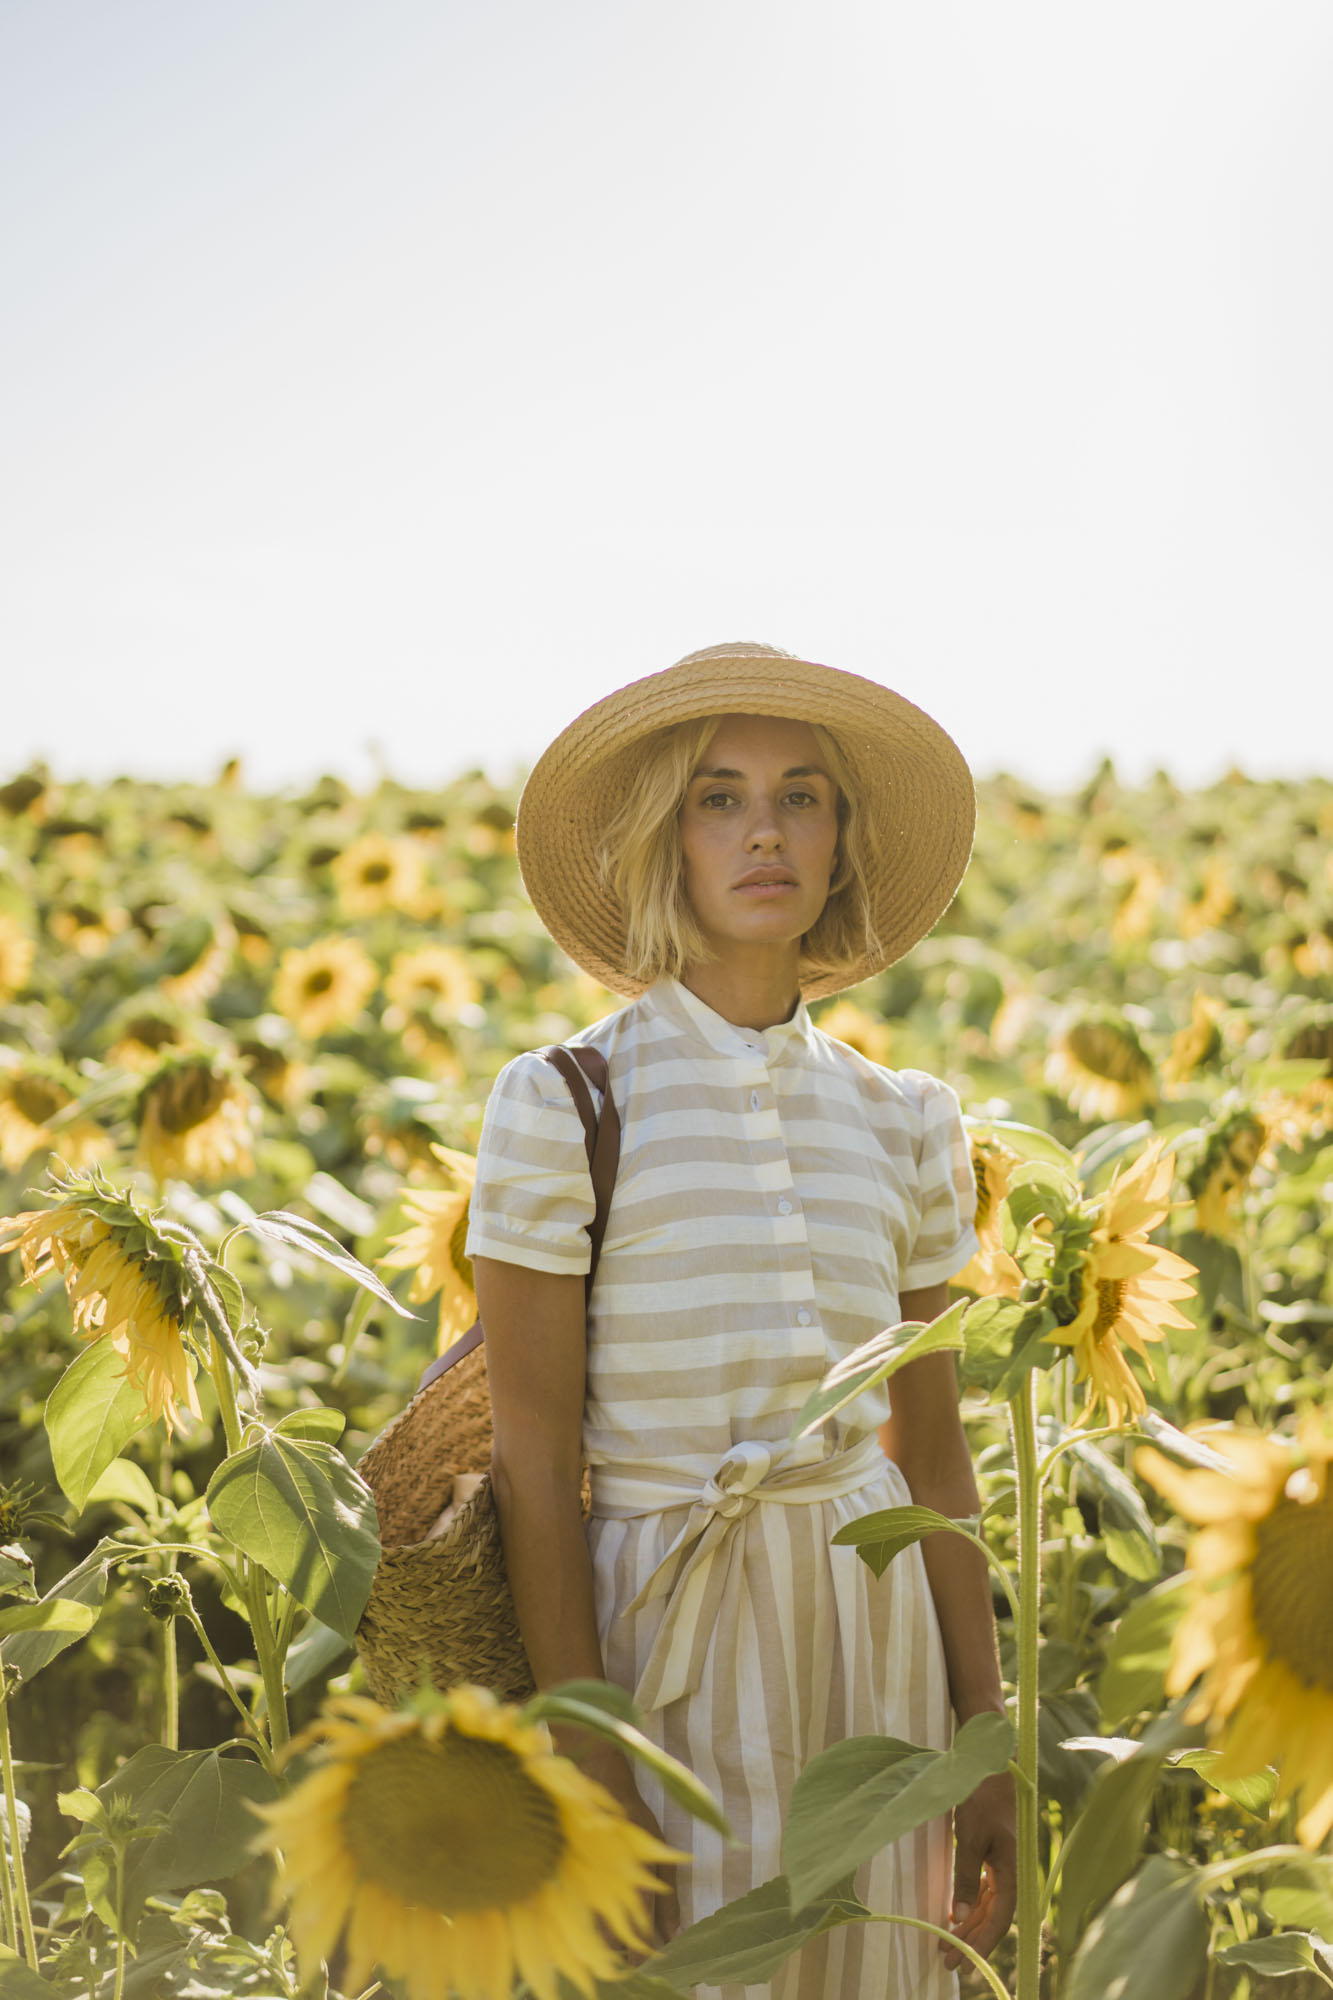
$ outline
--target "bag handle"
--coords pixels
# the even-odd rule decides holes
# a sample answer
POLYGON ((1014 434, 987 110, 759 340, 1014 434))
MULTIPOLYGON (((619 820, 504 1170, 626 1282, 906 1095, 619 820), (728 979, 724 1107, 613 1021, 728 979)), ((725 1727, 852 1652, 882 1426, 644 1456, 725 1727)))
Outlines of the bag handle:
MULTIPOLYGON (((593 1048, 556 1045, 540 1052, 561 1074, 569 1088, 582 1122, 595 1203, 595 1215, 587 1227, 591 1245, 591 1261, 585 1284, 585 1296, 590 1295, 598 1264, 618 1169, 620 1148, 620 1119, 609 1090, 609 1077, 605 1058, 593 1048), (588 1088, 588 1080, 602 1093, 602 1111, 599 1119, 588 1088)), ((427 1366, 418 1383, 418 1393, 473 1352, 485 1337, 479 1317, 449 1349, 427 1366)))

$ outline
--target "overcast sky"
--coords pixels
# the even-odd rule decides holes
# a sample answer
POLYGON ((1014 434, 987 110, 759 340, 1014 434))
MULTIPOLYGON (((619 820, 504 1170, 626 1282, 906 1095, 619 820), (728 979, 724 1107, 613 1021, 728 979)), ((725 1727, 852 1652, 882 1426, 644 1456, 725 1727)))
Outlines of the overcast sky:
POLYGON ((754 638, 883 679, 937 714, 981 774, 1004 766, 1056 787, 1076 783, 1104 749, 1133 777, 1159 764, 1196 783, 1237 762, 1258 774, 1333 770, 1333 10, 1325 0, 1125 0, 1113 7, 1030 0, 357 0, 5 0, 0 9, 1 249, 0 777, 45 752, 61 775, 206 776, 237 750, 254 784, 298 783, 326 768, 368 782, 377 766, 426 785, 478 762, 506 775, 600 693, 713 641, 754 638))

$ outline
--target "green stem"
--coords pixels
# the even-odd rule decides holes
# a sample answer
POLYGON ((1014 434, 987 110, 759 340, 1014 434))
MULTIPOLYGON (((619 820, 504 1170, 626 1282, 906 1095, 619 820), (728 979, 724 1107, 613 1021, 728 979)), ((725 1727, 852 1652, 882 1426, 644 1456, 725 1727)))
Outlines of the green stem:
MULTIPOLYGON (((267 1704, 269 1741, 274 1752, 285 1746, 290 1736, 281 1656, 275 1640, 268 1602, 265 1571, 242 1556, 242 1596, 248 1612, 267 1704)), ((240 1450, 242 1434, 230 1364, 220 1342, 215 1337, 210 1343, 209 1368, 217 1393, 229 1457, 240 1450)))
POLYGON ((38 1969, 39 1959, 32 1919, 20 1834, 8 1719, 8 1689, 3 1683, 4 1668, 0 1666, 0 1780, 3 1784, 9 1841, 10 1860, 25 1955, 34 1972, 38 1969))
MULTIPOLYGON (((176 1620, 173 1615, 163 1622, 163 1746, 172 1751, 179 1749, 179 1674, 176 1620)), ((168 1557, 167 1574, 175 1573, 178 1559, 173 1555, 168 1557)))
POLYGON ((6 1820, 6 1850, 0 1854, 0 1902, 3 1906, 4 1941, 9 1950, 17 1952, 19 1947, 19 1937, 13 1885, 10 1869, 8 1841, 13 1840, 6 1820))
POLYGON ((1017 1787, 1018 1868, 1016 1986, 1017 2000, 1038 2000, 1040 1968, 1041 1892, 1039 1869, 1038 1726, 1038 1665, 1041 1574, 1040 1563, 1041 1485, 1035 1438, 1035 1374, 1029 1371, 1018 1394, 1009 1403, 1018 1490, 1019 1599, 1017 1693, 1018 1723, 1017 1763, 1023 1780, 1017 1787))
POLYGON ((984 1958, 960 1938, 949 1931, 925 1920, 900 1914, 871 1913, 845 1920, 851 1922, 869 1922, 894 1924, 919 1930, 947 1942, 950 1947, 968 1960, 983 1977, 997 2000, 1011 2000, 1011 1996, 997 1974, 984 1958))
POLYGON ((124 1847, 118 1847, 116 1851, 116 1918, 117 1952, 115 1982, 112 2000, 123 2000, 126 1957, 126 1942, 124 1934, 123 1909, 124 1874, 124 1847))
MULTIPOLYGON (((216 1651, 197 1612, 192 1609, 186 1614, 225 1692, 248 1729, 255 1729, 254 1718, 239 1695, 216 1651)), ((249 1747, 257 1750, 266 1768, 272 1768, 272 1758, 267 1745, 256 1736, 243 1739, 249 1747)))

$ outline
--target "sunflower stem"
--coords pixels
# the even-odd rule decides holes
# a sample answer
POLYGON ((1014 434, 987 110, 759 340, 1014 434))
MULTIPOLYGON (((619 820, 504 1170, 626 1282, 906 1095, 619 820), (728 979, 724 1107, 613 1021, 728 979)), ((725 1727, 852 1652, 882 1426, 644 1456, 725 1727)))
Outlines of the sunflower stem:
MULTIPOLYGON (((275 1639, 268 1600, 266 1571, 241 1555, 242 1596, 248 1612, 267 1705, 269 1745, 276 1752, 286 1745, 290 1735, 281 1657, 275 1639)), ((219 1339, 210 1341, 209 1368, 216 1390, 227 1446, 228 1457, 240 1451, 242 1434, 230 1361, 219 1339)))
MULTIPOLYGON (((1000 2000, 1011 2000, 1011 1995, 995 1971, 980 1954, 951 1932, 925 1920, 897 1913, 869 1913, 865 1915, 848 1918, 847 1922, 870 1923, 883 1923, 916 1929, 942 1940, 966 1959, 983 1977, 989 1990, 1000 2000)), ((359 1996, 359 2000, 365 2000, 365 1996, 359 1996)))
MULTIPOLYGON (((249 1730, 255 1730, 254 1717, 244 1704, 211 1642, 197 1611, 191 1606, 185 1614, 197 1636, 226 1694, 249 1730)), ((268 1746, 256 1735, 243 1738, 247 1746, 257 1751, 266 1769, 273 1769, 273 1761, 268 1746)))
POLYGON ((1018 1866, 1016 1984, 1017 2000, 1038 2000, 1040 1967, 1041 1889, 1039 1866, 1038 1725, 1038 1654, 1039 1650, 1041 1481, 1035 1437, 1035 1373, 1030 1370, 1009 1406, 1018 1489, 1019 1603, 1017 1689, 1018 1729, 1017 1765, 1022 1779, 1017 1788, 1018 1866))
MULTIPOLYGON (((15 1789, 8 1716, 9 1688, 5 1669, 0 1666, 0 1780, 3 1784, 10 1860, 13 1876, 13 1887, 25 1955, 34 1972, 38 1969, 39 1960, 28 1892, 18 1816, 18 1802, 15 1789)), ((18 1949, 18 1934, 16 1929, 13 1948, 18 1949)), ((13 1912, 6 1910, 7 1919, 13 1912)))
POLYGON ((13 1839, 6 1822, 6 1838, 0 1856, 0 1902, 3 1908, 3 1920, 4 1942, 9 1950, 17 1952, 19 1948, 19 1935, 13 1885, 10 1869, 10 1843, 13 1839))

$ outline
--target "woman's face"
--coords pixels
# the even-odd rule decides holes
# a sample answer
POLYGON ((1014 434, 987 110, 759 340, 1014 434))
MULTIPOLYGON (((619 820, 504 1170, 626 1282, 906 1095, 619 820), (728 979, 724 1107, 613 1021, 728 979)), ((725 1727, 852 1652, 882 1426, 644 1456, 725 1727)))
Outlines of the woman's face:
POLYGON ((814 925, 826 903, 837 843, 837 787, 822 761, 812 729, 801 721, 776 717, 733 715, 724 717, 704 751, 678 814, 686 895, 707 942, 716 951, 748 942, 767 945, 797 941, 814 925))

